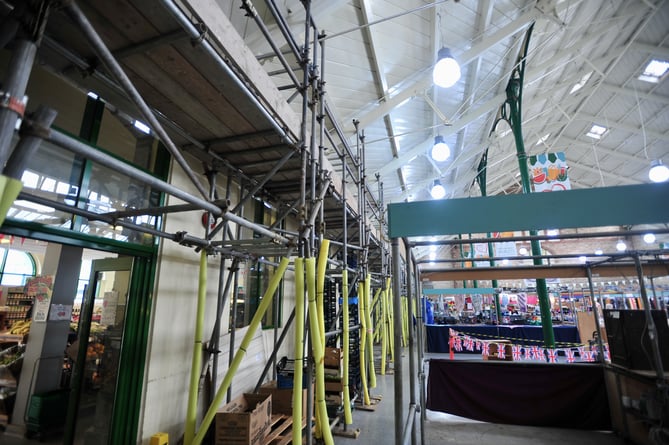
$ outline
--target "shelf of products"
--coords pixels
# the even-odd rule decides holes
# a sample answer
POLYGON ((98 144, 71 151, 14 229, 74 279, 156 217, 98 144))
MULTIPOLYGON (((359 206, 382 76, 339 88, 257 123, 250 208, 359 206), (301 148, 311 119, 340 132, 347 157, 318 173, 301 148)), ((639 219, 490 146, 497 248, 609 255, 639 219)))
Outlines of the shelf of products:
POLYGON ((7 330, 17 321, 28 320, 31 314, 31 310, 33 306, 33 298, 25 295, 24 287, 8 287, 7 297, 4 308, 3 325, 0 326, 0 331, 7 330))

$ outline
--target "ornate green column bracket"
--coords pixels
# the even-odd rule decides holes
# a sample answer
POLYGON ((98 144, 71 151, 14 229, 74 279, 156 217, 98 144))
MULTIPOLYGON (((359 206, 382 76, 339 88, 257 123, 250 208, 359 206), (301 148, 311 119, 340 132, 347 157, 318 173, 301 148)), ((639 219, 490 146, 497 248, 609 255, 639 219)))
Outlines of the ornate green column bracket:
MULTIPOLYGON (((523 193, 527 194, 532 193, 528 167, 522 132, 522 91, 527 53, 530 38, 533 28, 533 23, 527 31, 516 66, 506 87, 507 100, 502 106, 502 117, 510 124, 516 144, 517 155, 523 193), (508 104, 508 115, 505 117, 505 113, 508 104)), ((555 344, 551 313, 551 307, 545 279, 536 279, 536 288, 540 308, 544 345, 548 348, 553 348, 555 344)), ((531 247, 534 265, 543 265, 543 260, 536 257, 541 255, 541 245, 539 240, 531 240, 531 247)), ((537 235, 537 231, 531 230, 530 236, 537 235)))

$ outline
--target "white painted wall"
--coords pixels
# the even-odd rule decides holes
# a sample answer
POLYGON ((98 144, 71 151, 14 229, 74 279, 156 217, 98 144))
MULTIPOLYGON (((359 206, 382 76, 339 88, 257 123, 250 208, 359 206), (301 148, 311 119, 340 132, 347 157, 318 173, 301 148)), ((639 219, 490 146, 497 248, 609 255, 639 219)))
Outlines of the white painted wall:
MULTIPOLYGON (((138 436, 142 443, 149 443, 150 437, 157 432, 167 432, 174 443, 183 435, 187 404, 195 325, 200 254, 193 249, 168 240, 161 240, 158 269, 153 299, 151 321, 145 374, 143 411, 140 415, 138 436)), ((254 335, 243 361, 232 382, 233 398, 242 393, 252 391, 272 351, 273 330, 258 330, 254 335)), ((205 319, 204 340, 208 342, 215 322, 220 256, 209 256, 208 263, 207 303, 205 319)), ((205 236, 200 220, 202 211, 174 214, 167 216, 164 229, 168 232, 185 231, 197 237, 205 236)), ((228 332, 228 305, 226 305, 219 350, 224 351, 219 358, 219 385, 227 370, 230 336, 228 332)), ((282 314, 283 327, 294 305, 294 279, 290 270, 284 281, 284 298, 282 314)), ((196 195, 194 189, 180 167, 174 165, 171 183, 196 195)), ((294 357, 292 327, 284 345, 277 356, 294 357)), ((237 329, 235 345, 239 345, 248 328, 237 329)), ((207 408, 202 401, 199 405, 199 421, 207 408)), ((168 205, 181 203, 172 197, 168 205)), ((225 190, 219 190, 220 196, 225 196, 225 190)), ((233 195, 233 204, 237 201, 233 195)), ((226 183, 221 179, 220 184, 226 183)))

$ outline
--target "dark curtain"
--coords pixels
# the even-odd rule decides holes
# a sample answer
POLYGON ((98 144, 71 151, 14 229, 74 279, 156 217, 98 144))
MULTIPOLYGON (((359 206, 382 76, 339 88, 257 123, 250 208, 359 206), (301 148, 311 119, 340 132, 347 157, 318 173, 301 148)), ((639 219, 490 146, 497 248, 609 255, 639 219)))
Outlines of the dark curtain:
POLYGON ((555 364, 500 362, 474 362, 455 360, 442 360, 432 359, 429 368, 427 408, 477 420, 496 423, 595 430, 612 430, 603 370, 598 364, 555 364))

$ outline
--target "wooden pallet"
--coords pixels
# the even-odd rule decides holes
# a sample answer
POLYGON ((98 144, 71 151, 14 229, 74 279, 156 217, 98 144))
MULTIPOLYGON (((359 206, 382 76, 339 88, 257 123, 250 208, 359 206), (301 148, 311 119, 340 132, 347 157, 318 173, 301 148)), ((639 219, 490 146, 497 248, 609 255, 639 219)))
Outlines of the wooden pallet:
MULTIPOLYGON (((292 443, 292 430, 293 420, 292 416, 282 415, 272 415, 270 431, 263 441, 263 445, 287 445, 292 443)), ((306 420, 303 419, 302 424, 303 436, 306 425, 306 420)))

